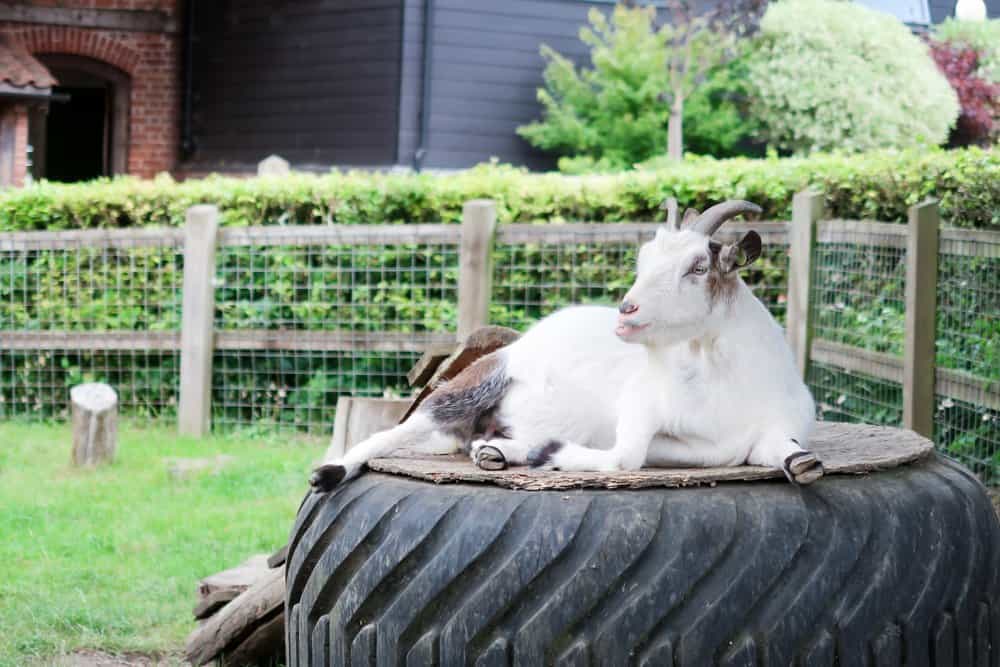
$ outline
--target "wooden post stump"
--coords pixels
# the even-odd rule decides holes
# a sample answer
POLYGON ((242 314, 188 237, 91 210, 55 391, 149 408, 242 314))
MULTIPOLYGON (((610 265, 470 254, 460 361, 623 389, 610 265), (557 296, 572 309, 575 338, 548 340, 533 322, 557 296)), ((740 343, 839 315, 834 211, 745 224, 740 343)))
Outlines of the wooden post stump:
POLYGON ((112 387, 102 383, 87 383, 73 387, 70 392, 73 433, 73 463, 78 466, 93 465, 113 461, 117 448, 118 396, 112 387))

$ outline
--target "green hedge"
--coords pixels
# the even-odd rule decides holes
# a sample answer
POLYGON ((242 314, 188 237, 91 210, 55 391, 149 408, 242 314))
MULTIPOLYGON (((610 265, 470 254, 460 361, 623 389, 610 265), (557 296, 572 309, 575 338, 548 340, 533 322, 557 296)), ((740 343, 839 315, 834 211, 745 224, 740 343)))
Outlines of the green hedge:
POLYGON ((165 176, 149 181, 124 178, 72 185, 44 183, 0 195, 0 230, 180 225, 187 207, 197 203, 215 203, 223 210, 224 225, 457 221, 464 201, 485 196, 497 200, 501 221, 572 220, 613 221, 649 219, 662 215, 658 208, 664 197, 675 195, 683 206, 702 208, 726 197, 742 197, 761 204, 768 218, 788 218, 793 193, 810 185, 825 191, 831 213, 839 217, 905 220, 907 207, 931 195, 941 198, 944 219, 959 227, 1000 228, 1000 152, 972 148, 956 151, 882 152, 850 156, 822 155, 798 159, 728 159, 692 158, 680 164, 652 162, 633 172, 579 176, 535 174, 504 165, 486 165, 453 174, 377 174, 356 172, 319 175, 299 174, 282 178, 246 179, 214 177, 177 183, 165 176))

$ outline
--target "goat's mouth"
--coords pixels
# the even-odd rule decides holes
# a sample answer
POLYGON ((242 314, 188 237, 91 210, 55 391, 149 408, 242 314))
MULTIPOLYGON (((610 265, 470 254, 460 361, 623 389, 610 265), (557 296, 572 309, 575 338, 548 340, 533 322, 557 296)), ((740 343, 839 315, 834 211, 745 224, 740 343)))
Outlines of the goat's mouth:
POLYGON ((633 321, 619 320, 618 324, 615 329, 615 334, 621 338, 629 338, 649 327, 650 323, 641 324, 633 321))

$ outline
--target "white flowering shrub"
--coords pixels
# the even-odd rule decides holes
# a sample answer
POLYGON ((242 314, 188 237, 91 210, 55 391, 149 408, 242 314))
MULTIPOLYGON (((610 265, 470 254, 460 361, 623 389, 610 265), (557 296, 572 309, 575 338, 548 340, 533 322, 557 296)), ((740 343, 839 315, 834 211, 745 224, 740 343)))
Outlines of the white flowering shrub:
POLYGON ((834 0, 779 0, 768 7, 749 68, 753 115, 761 122, 763 138, 776 148, 798 154, 824 150, 863 151, 880 148, 899 148, 925 144, 937 145, 946 141, 959 112, 957 96, 930 56, 926 44, 894 17, 853 3, 834 0))

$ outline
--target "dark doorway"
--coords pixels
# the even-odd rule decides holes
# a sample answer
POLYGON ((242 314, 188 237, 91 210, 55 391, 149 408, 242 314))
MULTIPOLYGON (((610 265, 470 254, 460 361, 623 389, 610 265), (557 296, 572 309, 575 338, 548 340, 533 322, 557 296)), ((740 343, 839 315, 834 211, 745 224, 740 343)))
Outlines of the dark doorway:
POLYGON ((54 181, 72 182, 125 173, 127 168, 130 78, 127 74, 105 63, 85 57, 60 54, 39 54, 39 59, 52 73, 60 84, 53 88, 54 97, 61 95, 65 101, 53 101, 46 112, 36 112, 29 120, 29 141, 33 148, 32 175, 54 181))
POLYGON ((109 174, 108 167, 108 157, 109 122, 108 105, 109 91, 104 88, 76 87, 56 87, 53 93, 69 95, 69 101, 52 103, 48 112, 45 163, 47 180, 70 182, 88 180, 109 174))

